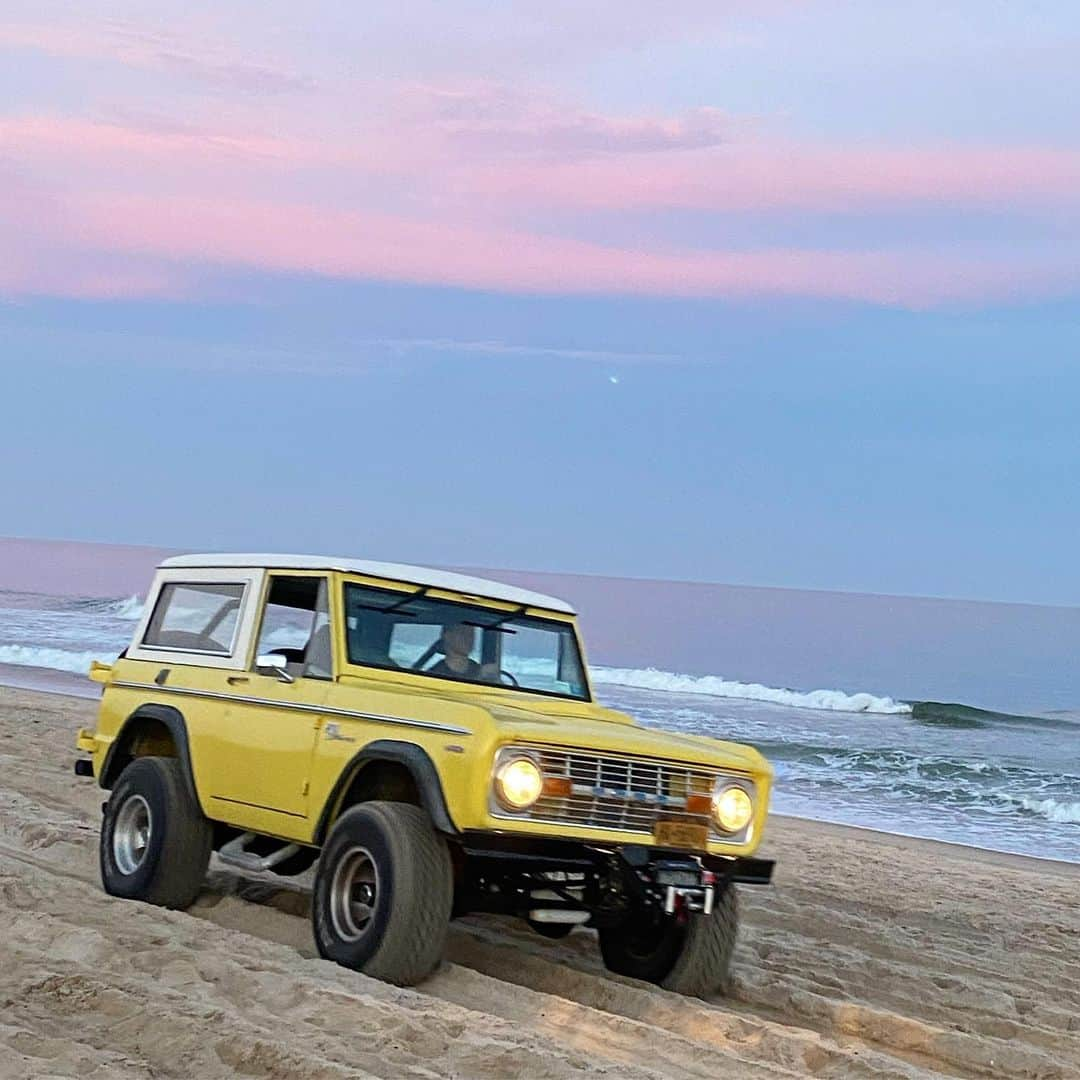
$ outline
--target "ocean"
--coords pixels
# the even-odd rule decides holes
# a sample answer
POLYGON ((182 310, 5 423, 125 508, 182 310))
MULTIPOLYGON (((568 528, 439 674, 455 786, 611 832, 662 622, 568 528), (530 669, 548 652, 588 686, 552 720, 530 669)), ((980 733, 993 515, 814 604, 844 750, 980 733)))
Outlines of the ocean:
MULTIPOLYGON (((777 776, 773 807, 776 812, 1080 863, 1080 609, 491 571, 493 576, 565 596, 582 610, 597 696, 649 725, 751 743, 773 761, 777 776)), ((10 672, 84 672, 92 658, 111 659, 128 643, 142 604, 138 594, 82 596, 58 593, 54 574, 47 592, 0 587, 0 662, 10 672)), ((142 559, 122 581, 149 581, 142 559)), ((8 561, 0 586, 10 586, 16 572, 8 561)))

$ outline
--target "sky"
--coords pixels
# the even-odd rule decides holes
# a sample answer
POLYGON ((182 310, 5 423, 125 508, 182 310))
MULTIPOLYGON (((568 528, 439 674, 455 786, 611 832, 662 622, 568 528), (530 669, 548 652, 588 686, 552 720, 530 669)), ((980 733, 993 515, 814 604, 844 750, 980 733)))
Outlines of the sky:
POLYGON ((828 0, 527 2, 172 4, 6 0, 0 15, 0 374, 1 534, 208 548, 303 549, 435 563, 1080 605, 1077 404, 1080 400, 1080 6, 983 0, 887 5, 828 0))

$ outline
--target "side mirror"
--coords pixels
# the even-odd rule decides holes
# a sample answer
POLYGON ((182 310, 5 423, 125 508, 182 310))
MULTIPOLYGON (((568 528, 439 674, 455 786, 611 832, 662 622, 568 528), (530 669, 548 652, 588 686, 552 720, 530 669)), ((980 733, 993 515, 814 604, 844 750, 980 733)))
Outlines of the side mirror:
POLYGON ((295 682, 294 678, 287 670, 288 661, 285 656, 277 653, 269 653, 258 656, 256 660, 256 670, 263 674, 276 674, 281 681, 288 683, 295 682))

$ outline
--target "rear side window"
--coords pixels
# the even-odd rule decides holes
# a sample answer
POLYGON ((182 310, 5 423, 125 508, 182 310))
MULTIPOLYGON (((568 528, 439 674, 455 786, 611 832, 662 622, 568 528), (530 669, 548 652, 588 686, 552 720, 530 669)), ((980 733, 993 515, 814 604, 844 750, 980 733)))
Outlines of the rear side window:
POLYGON ((201 582, 197 583, 169 583, 163 585, 143 639, 143 646, 182 651, 206 653, 225 656, 232 653, 245 584, 201 582))
POLYGON ((326 579, 310 577, 294 577, 281 575, 272 577, 263 616, 256 656, 275 653, 286 657, 288 673, 298 676, 329 679, 332 675, 332 650, 328 608, 328 591, 326 579))

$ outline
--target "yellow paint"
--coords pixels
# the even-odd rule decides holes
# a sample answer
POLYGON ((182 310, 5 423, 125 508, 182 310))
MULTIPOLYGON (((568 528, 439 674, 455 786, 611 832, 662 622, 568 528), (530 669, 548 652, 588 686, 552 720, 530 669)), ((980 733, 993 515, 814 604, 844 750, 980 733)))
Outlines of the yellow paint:
POLYGON ((88 674, 89 680, 99 683, 104 684, 108 682, 112 666, 97 660, 92 660, 88 674))
MULTIPOLYGON (((175 707, 185 719, 197 793, 206 816, 242 828, 310 844, 342 771, 365 745, 380 738, 408 742, 426 750, 439 776, 451 817, 458 828, 579 839, 603 843, 650 842, 647 834, 492 817, 489 800, 492 762, 498 749, 506 745, 567 747, 693 764, 754 780, 758 795, 749 841, 740 845, 711 841, 708 850, 721 854, 750 855, 762 840, 773 770, 752 747, 696 736, 673 734, 639 726, 631 717, 599 705, 482 684, 456 683, 408 672, 377 670, 347 663, 341 595, 344 580, 409 591, 409 585, 336 572, 317 575, 329 577, 335 678, 331 680, 300 678, 290 684, 253 671, 255 634, 248 646, 247 671, 125 658, 91 672, 105 686, 96 732, 80 732, 78 748, 91 752, 96 775, 124 721, 142 704, 156 703, 175 707), (456 731, 433 730, 412 724, 441 725, 456 731), (165 667, 169 673, 160 687, 153 682, 165 667), (336 711, 365 713, 374 718, 348 717, 336 711), (143 684, 137 690, 117 683, 143 684)), ((432 589, 430 594, 506 610, 514 606, 432 589)), ((576 626, 574 616, 538 609, 528 612, 576 626)))

